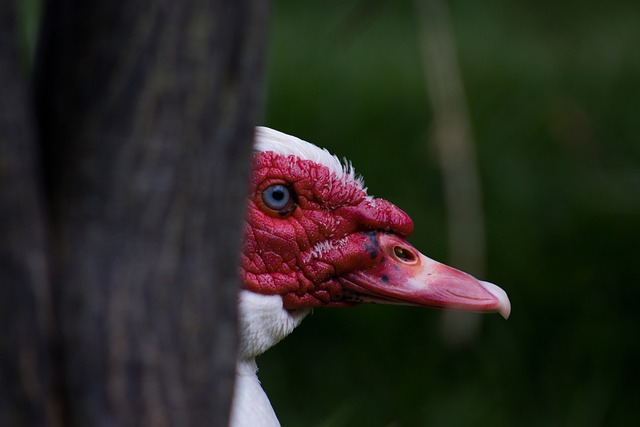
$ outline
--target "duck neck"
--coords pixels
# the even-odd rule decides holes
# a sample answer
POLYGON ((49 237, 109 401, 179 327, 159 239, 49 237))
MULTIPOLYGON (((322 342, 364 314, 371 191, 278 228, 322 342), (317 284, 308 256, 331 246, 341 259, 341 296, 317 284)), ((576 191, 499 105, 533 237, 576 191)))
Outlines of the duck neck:
POLYGON ((281 296, 277 295, 264 295, 242 289, 239 298, 239 315, 238 322, 240 345, 238 359, 243 360, 253 359, 279 342, 293 331, 310 311, 310 309, 304 309, 289 311, 284 308, 281 296))
POLYGON ((240 345, 236 369, 236 377, 230 424, 231 427, 274 427, 280 425, 267 396, 261 386, 257 374, 257 368, 255 357, 264 352, 276 344, 294 330, 311 310, 307 309, 292 311, 284 310, 281 297, 277 295, 262 295, 242 289, 239 300, 239 327, 240 345))

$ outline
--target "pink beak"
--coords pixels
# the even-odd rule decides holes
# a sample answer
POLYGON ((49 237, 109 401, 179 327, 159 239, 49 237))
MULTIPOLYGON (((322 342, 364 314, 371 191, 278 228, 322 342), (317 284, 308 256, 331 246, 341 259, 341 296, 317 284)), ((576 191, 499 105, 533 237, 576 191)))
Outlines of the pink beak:
POLYGON ((480 281, 465 273, 430 259, 418 251, 401 237, 392 234, 376 233, 378 244, 378 262, 371 268, 348 273, 341 277, 342 286, 357 295, 358 300, 364 302, 417 305, 458 310, 481 312, 498 312, 507 320, 511 310, 510 302, 504 290, 491 283, 480 281))

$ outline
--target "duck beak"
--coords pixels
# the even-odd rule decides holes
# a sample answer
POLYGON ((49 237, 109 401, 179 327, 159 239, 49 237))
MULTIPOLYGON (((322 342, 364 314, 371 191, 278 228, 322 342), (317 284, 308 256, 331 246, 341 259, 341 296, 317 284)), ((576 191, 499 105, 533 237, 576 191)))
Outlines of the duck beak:
POLYGON ((375 265, 365 270, 357 270, 345 274, 339 279, 344 289, 351 294, 354 301, 361 302, 413 305, 476 312, 497 312, 507 319, 511 310, 510 302, 504 290, 492 283, 480 281, 465 273, 431 259, 421 253, 402 238, 394 234, 376 233, 378 247, 375 265))

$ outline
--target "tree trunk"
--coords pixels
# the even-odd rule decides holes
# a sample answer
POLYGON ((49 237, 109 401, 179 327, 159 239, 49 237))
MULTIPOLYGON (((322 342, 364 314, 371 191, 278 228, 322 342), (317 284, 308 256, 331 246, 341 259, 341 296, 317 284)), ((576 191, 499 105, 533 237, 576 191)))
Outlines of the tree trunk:
MULTIPOLYGON (((21 151, 15 136, 8 156, 23 175, 14 174, 26 213, 13 206, 11 214, 24 220, 28 241, 19 236, 11 238, 17 259, 26 259, 27 244, 34 245, 26 278, 4 267, 1 278, 28 295, 16 297, 8 320, 13 341, 33 335, 35 355, 47 350, 47 340, 37 340, 38 332, 46 329, 46 294, 50 286, 54 316, 56 347, 48 356, 38 385, 55 383, 61 423, 67 426, 222 426, 227 424, 235 368, 237 272, 252 137, 260 102, 268 11, 261 0, 186 0, 182 1, 138 0, 50 0, 46 6, 35 70, 35 102, 44 180, 45 204, 38 204, 38 175, 35 149, 21 151), (34 314, 34 319, 21 328, 14 326, 17 319, 34 314), (42 224, 49 226, 49 243, 45 246, 42 224), (54 364, 54 382, 48 374, 47 363, 54 364)), ((16 363, 37 363, 4 347, 16 363)), ((3 206, 12 202, 9 191, 0 193, 3 206)), ((11 378, 4 389, 10 390, 17 382, 11 378)), ((35 401, 43 415, 46 404, 35 401)))
POLYGON ((51 393, 51 361, 49 357, 51 338, 51 305, 48 269, 45 253, 44 215, 33 116, 29 106, 27 89, 20 67, 17 33, 16 2, 10 0, 0 2, 0 291, 0 426, 19 426, 54 425, 50 410, 54 408, 51 393))

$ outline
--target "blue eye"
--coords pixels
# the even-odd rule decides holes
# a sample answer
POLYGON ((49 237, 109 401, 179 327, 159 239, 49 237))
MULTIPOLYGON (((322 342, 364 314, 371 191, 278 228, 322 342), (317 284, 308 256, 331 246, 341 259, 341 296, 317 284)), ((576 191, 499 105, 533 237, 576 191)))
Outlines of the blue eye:
POLYGON ((266 188, 262 194, 262 200, 267 207, 278 212, 282 215, 291 212, 295 207, 293 191, 287 186, 280 184, 276 184, 266 188))

